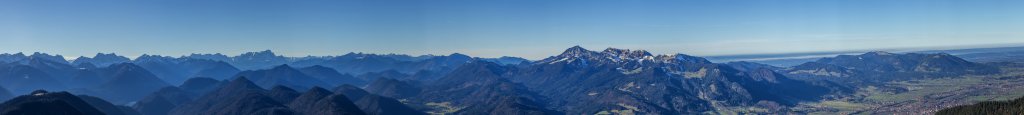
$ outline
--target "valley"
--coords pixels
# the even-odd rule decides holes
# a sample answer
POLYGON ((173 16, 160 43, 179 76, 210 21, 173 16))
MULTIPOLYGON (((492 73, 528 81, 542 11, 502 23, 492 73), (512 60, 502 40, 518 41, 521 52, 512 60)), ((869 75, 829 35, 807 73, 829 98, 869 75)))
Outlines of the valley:
POLYGON ((831 114, 932 114, 937 111, 943 109, 956 106, 973 104, 978 102, 987 101, 1000 101, 1016 99, 1024 96, 1024 68, 1013 65, 1002 65, 1003 73, 994 75, 969 75, 945 78, 923 79, 917 80, 889 82, 882 85, 884 87, 888 87, 906 89, 902 91, 885 91, 873 86, 860 89, 854 94, 850 96, 838 99, 822 100, 818 102, 803 103, 799 106, 793 108, 794 111, 800 111, 812 114, 830 115, 831 114))

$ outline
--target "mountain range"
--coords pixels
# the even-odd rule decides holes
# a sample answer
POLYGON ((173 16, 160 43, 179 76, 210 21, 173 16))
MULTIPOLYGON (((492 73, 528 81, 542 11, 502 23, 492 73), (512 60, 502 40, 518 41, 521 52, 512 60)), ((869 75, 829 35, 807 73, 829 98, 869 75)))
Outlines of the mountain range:
POLYGON ((250 52, 235 56, 219 54, 194 54, 179 57, 144 55, 131 59, 113 54, 100 53, 93 57, 82 57, 69 61, 58 55, 39 53, 28 55, 21 53, 0 55, 0 100, 9 100, 0 106, 4 113, 48 114, 52 112, 78 114, 171 115, 313 114, 390 115, 456 114, 715 114, 736 108, 754 108, 763 113, 780 113, 795 112, 789 109, 802 103, 849 96, 861 86, 897 80, 995 74, 1002 72, 998 68, 987 64, 968 61, 946 53, 907 53, 871 52, 858 55, 841 55, 788 67, 780 67, 752 62, 713 63, 706 58, 680 54, 657 55, 643 50, 609 48, 595 52, 576 45, 565 50, 560 54, 534 61, 513 57, 489 58, 471 57, 463 54, 411 56, 407 55, 350 53, 336 56, 287 57, 275 54, 271 51, 250 52), (43 111, 39 108, 56 108, 55 111, 43 111), (16 97, 12 94, 29 94, 16 97))
POLYGON ((914 53, 898 54, 881 51, 877 51, 858 55, 841 55, 829 58, 825 58, 791 67, 777 70, 790 76, 805 79, 823 79, 854 84, 870 84, 898 80, 904 80, 922 78, 948 77, 965 75, 970 74, 995 74, 1000 72, 1000 69, 994 66, 971 62, 946 53, 923 54, 919 53, 914 53))

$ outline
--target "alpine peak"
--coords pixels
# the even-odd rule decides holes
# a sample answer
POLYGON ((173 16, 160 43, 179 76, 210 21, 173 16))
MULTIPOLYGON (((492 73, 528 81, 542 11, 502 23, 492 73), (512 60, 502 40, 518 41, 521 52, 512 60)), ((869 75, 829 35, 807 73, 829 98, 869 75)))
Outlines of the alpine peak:
POLYGON ((590 55, 594 54, 595 52, 585 49, 577 45, 570 48, 569 48, 563 52, 560 56, 566 57, 579 57, 583 56, 590 55))
POLYGON ((613 56, 623 58, 643 58, 649 56, 653 56, 652 54, 644 50, 634 50, 626 49, 610 48, 605 49, 602 53, 613 56))
POLYGON ((871 55, 892 55, 894 54, 886 51, 873 51, 871 52, 866 53, 864 54, 871 55))

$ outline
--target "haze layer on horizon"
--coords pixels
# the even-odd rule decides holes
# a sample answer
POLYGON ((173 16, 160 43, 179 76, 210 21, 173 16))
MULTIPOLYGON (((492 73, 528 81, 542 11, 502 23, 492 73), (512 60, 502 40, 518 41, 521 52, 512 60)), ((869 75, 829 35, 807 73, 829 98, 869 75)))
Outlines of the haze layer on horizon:
POLYGON ((1013 0, 807 0, 768 1, 754 0, 724 1, 685 0, 643 1, 601 0, 520 0, 516 1, 480 0, 349 0, 325 1, 222 0, 216 1, 194 0, 140 1, 134 0, 108 0, 92 1, 70 0, 0 0, 0 53, 29 52, 43 52, 59 54, 71 57, 90 56, 99 52, 112 52, 129 56, 152 54, 176 56, 194 53, 223 53, 231 55, 268 49, 287 56, 326 55, 339 55, 350 52, 409 54, 413 55, 462 53, 480 57, 516 56, 531 59, 538 59, 557 54, 566 48, 578 45, 594 50, 610 47, 647 50, 659 54, 682 53, 701 56, 908 48, 933 48, 1024 43, 1024 1, 1013 0))

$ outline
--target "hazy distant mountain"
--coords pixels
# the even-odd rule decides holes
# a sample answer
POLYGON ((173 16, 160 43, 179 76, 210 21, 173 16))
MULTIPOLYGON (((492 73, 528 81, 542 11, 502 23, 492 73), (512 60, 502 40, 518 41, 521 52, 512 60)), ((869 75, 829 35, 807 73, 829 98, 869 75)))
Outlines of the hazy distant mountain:
POLYGON ((74 95, 67 92, 50 92, 39 90, 26 95, 19 96, 15 98, 0 104, 0 114, 5 115, 99 115, 106 114, 74 95))
POLYGON ((210 54, 198 54, 194 53, 187 56, 184 56, 184 58, 201 59, 211 60, 216 61, 231 62, 232 60, 231 58, 225 55, 220 53, 210 54))
POLYGON ((250 52, 244 53, 238 56, 232 57, 231 64, 243 70, 249 70, 268 69, 275 66, 285 64, 289 64, 287 58, 276 54, 269 50, 257 52, 250 52))
POLYGON ((816 61, 803 64, 784 70, 785 73, 793 76, 812 77, 853 82, 880 82, 892 80, 909 79, 927 76, 938 77, 943 77, 956 76, 968 74, 986 74, 999 73, 999 69, 991 66, 967 61, 952 55, 944 53, 932 54, 924 54, 914 53, 900 54, 879 51, 856 55, 842 55, 830 58, 823 58, 816 61))
POLYGON ((378 55, 370 54, 362 54, 351 53, 344 55, 333 58, 320 63, 321 65, 335 69, 342 73, 358 74, 362 74, 368 72, 377 72, 392 69, 397 65, 405 61, 399 60, 378 55))
POLYGON ((162 80, 170 84, 179 84, 188 78, 188 73, 186 67, 180 64, 179 63, 183 60, 167 56, 153 55, 142 55, 131 62, 136 65, 137 65, 146 69, 155 75, 162 80))
POLYGON ((187 59, 179 64, 186 68, 186 74, 187 78, 191 78, 202 77, 212 78, 220 80, 224 80, 241 71, 239 69, 233 66, 228 63, 222 61, 218 61, 197 59, 187 59))
POLYGON ((832 58, 826 58, 815 61, 821 63, 833 64, 856 69, 861 70, 883 72, 940 72, 961 73, 965 73, 969 72, 974 73, 987 73, 996 72, 994 68, 964 60, 946 53, 932 54, 919 54, 915 53, 903 54, 896 54, 885 52, 871 52, 860 55, 842 55, 832 58))
POLYGON ((486 61, 503 65, 511 65, 524 64, 528 64, 529 62, 529 60, 522 58, 516 57, 502 56, 504 57, 494 58, 479 58, 478 60, 486 61))
POLYGON ((437 56, 420 61, 412 64, 413 70, 405 71, 410 73, 415 72, 420 70, 439 71, 449 71, 458 67, 473 60, 473 58, 467 55, 462 54, 458 53, 454 53, 447 56, 437 56))
POLYGON ((105 77, 101 77, 100 73, 98 72, 103 72, 95 68, 91 68, 89 69, 80 69, 73 73, 71 79, 72 82, 68 82, 67 85, 68 87, 73 89, 80 88, 92 88, 97 86, 107 80, 105 77))
POLYGON ((836 78, 849 77, 863 74, 860 71, 845 67, 837 65, 815 62, 809 62, 795 66, 794 66, 782 71, 787 73, 791 76, 799 78, 808 79, 823 78, 823 79, 827 77, 836 78))
POLYGON ((294 66, 299 67, 307 67, 319 65, 323 65, 326 62, 339 56, 313 56, 309 55, 311 56, 299 57, 291 57, 289 61, 291 62, 288 64, 294 66))
POLYGON ((189 78, 201 77, 205 77, 223 80, 229 78, 241 70, 226 62, 214 60, 194 58, 175 58, 166 56, 152 55, 144 55, 132 61, 132 62, 150 71, 166 82, 177 85, 182 83, 189 78))
POLYGON ((113 64, 130 62, 131 61, 128 57, 119 56, 113 53, 108 54, 98 53, 96 55, 91 58, 82 56, 75 59, 71 64, 76 66, 88 63, 89 64, 96 67, 105 67, 113 64))
POLYGON ((274 86, 280 85, 287 86, 293 89, 302 90, 308 89, 316 86, 323 87, 331 87, 334 85, 330 85, 319 80, 302 73, 302 72, 287 65, 280 65, 270 69, 260 70, 249 70, 240 72, 234 76, 235 78, 240 77, 246 77, 251 80, 258 85, 266 89, 272 88, 274 86))
POLYGON ((959 57, 962 57, 963 59, 975 62, 983 63, 990 62, 1024 62, 1024 58, 1020 58, 1020 57, 1024 57, 1024 47, 1018 47, 1016 51, 994 52, 976 53, 962 54, 958 54, 955 56, 959 57))
POLYGON ((386 70, 388 71, 374 72, 370 72, 356 76, 354 77, 367 81, 374 81, 381 78, 397 79, 408 80, 412 80, 415 78, 411 78, 412 76, 408 74, 405 74, 396 70, 386 70))
POLYGON ((10 54, 8 53, 2 53, 4 54, 0 54, 0 63, 10 63, 19 61, 24 60, 28 58, 25 54, 21 53, 10 54))
POLYGON ((739 61, 735 62, 729 62, 724 64, 728 65, 733 68, 742 71, 751 71, 761 69, 777 70, 784 69, 784 68, 770 65, 753 62, 742 61, 739 61))
POLYGON ((318 79, 333 86, 336 86, 344 84, 358 85, 361 86, 366 84, 366 81, 358 79, 353 76, 349 74, 342 74, 338 72, 334 69, 318 65, 299 69, 302 73, 318 79))
POLYGON ((107 100, 112 102, 121 104, 141 99, 148 94, 170 85, 158 78, 153 74, 143 68, 130 63, 124 63, 120 64, 115 64, 108 67, 105 71, 108 72, 104 82, 91 89, 97 93, 92 95, 102 97, 107 100))
POLYGON ((36 52, 29 56, 30 60, 35 59, 47 61, 51 62, 55 62, 61 64, 69 64, 69 63, 64 57, 64 56, 57 54, 59 55, 51 55, 44 53, 36 52))
POLYGON ((13 93, 26 93, 30 92, 34 90, 42 89, 47 90, 63 90, 67 87, 55 78, 43 71, 27 65, 13 64, 15 65, 0 65, 0 74, 0 86, 7 88, 13 93))
MULTIPOLYGON (((339 73, 360 74, 367 72, 377 72, 392 69, 410 73, 420 70, 430 70, 451 69, 458 64, 472 58, 461 54, 455 54, 447 56, 424 55, 420 56, 414 56, 395 54, 376 54, 350 53, 339 56, 317 56, 295 57, 286 57, 278 55, 268 49, 264 51, 244 53, 240 55, 231 57, 221 54, 192 54, 188 56, 184 56, 181 58, 192 59, 201 59, 227 62, 236 67, 242 70, 249 70, 268 69, 275 66, 283 64, 288 64, 297 67, 308 67, 318 65, 336 69, 339 73), (446 65, 450 62, 457 62, 456 65, 446 65), (447 64, 436 63, 440 61, 447 64)), ((511 58, 502 58, 508 60, 515 60, 511 58)))
POLYGON ((70 78, 71 74, 79 68, 71 66, 61 55, 57 55, 53 56, 43 53, 35 53, 26 59, 16 63, 20 65, 26 65, 41 71, 47 74, 56 80, 61 83, 65 83, 70 82, 70 78))
POLYGON ((361 54, 352 53, 340 56, 339 56, 324 62, 321 65, 335 69, 342 73, 348 73, 357 75, 372 72, 379 72, 392 70, 408 74, 424 70, 442 72, 449 71, 473 59, 472 57, 457 53, 446 56, 431 56, 425 59, 404 60, 393 58, 395 56, 371 54, 361 54))
POLYGON ((43 53, 36 52, 31 55, 26 55, 22 53, 8 54, 9 53, 0 54, 0 63, 7 63, 27 65, 32 65, 33 61, 42 62, 48 62, 48 64, 61 65, 67 65, 70 63, 61 55, 52 55, 44 53, 43 53))
POLYGON ((376 54, 374 55, 379 55, 383 57, 386 57, 402 61, 420 61, 428 59, 435 57, 437 57, 437 55, 427 55, 413 56, 401 54, 376 54))

